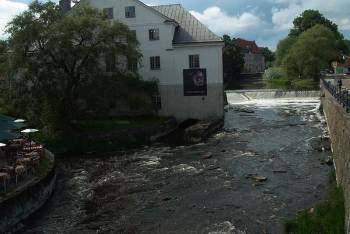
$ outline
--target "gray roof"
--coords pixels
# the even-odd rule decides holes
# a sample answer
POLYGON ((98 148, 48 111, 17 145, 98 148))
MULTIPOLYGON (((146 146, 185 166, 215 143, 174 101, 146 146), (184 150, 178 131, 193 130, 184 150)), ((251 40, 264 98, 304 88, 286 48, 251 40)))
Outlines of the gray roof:
POLYGON ((163 15, 175 21, 179 24, 175 32, 173 43, 178 44, 184 43, 207 42, 215 42, 222 41, 221 38, 216 35, 212 32, 189 12, 179 4, 173 4, 175 5, 170 5, 150 6, 159 12, 163 15))

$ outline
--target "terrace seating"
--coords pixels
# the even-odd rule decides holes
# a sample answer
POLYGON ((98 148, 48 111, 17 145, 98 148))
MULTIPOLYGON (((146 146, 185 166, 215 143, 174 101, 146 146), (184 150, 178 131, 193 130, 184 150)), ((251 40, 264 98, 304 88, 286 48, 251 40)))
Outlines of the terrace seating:
POLYGON ((28 175, 29 172, 33 174, 39 166, 41 156, 43 152, 43 146, 34 142, 29 142, 24 139, 16 139, 8 142, 7 146, 3 148, 6 160, 4 162, 5 165, 7 164, 12 166, 4 166, 0 170, 0 187, 3 187, 4 191, 8 190, 8 185, 11 185, 11 180, 13 179, 17 187, 20 178, 21 179, 28 175))

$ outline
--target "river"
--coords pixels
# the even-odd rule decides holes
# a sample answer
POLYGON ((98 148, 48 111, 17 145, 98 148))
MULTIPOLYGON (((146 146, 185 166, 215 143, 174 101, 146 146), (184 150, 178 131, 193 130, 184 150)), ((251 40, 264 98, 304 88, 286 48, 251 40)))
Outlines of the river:
POLYGON ((318 111, 319 100, 315 98, 301 99, 252 101, 230 107, 226 112, 224 129, 210 138, 207 142, 195 145, 174 147, 154 146, 127 152, 118 152, 104 158, 66 159, 59 162, 57 188, 52 198, 35 216, 25 222, 21 233, 28 234, 55 233, 192 233, 282 233, 283 220, 293 217, 301 209, 310 208, 325 196, 330 167, 322 163, 331 154, 320 146, 323 136, 327 135, 325 121, 318 111))

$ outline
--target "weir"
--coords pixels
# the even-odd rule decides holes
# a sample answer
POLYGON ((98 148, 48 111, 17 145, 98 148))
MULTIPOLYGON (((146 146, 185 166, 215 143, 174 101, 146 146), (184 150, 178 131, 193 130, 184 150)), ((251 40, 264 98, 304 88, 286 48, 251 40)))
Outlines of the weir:
POLYGON ((285 99, 306 98, 319 98, 320 96, 320 91, 314 90, 309 91, 297 90, 285 90, 269 89, 265 89, 263 90, 229 90, 224 93, 226 93, 227 101, 230 104, 238 104, 244 102, 260 99, 285 99))

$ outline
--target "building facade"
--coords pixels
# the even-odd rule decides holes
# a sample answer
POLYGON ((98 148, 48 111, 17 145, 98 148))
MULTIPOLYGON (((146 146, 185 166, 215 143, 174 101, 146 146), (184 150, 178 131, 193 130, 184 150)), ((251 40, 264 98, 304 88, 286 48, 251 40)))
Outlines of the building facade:
POLYGON ((242 73, 250 74, 263 73, 265 70, 265 60, 264 56, 259 48, 256 44, 255 41, 250 41, 238 38, 236 40, 235 38, 235 43, 239 46, 244 56, 244 72, 242 73))
POLYGON ((220 38, 213 33, 180 5, 148 6, 137 0, 82 0, 79 4, 87 3, 94 7, 106 12, 110 20, 117 20, 129 26, 136 34, 143 57, 141 62, 136 69, 144 80, 158 80, 160 97, 159 114, 166 116, 174 116, 178 119, 186 119, 190 118, 203 119, 219 118, 223 117, 223 80, 222 49, 224 44, 220 38))
POLYGON ((340 63, 341 62, 333 62, 332 64, 334 69, 334 73, 337 74, 341 74, 341 75, 345 74, 349 74, 350 72, 350 58, 349 56, 345 56, 347 57, 344 57, 344 62, 340 63))

